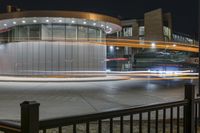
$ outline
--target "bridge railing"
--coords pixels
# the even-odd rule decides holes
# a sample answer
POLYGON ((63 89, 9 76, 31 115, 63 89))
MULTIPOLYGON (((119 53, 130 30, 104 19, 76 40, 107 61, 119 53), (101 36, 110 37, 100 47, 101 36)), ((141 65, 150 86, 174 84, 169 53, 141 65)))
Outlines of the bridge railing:
MULTIPOLYGON (((168 132, 173 133, 173 132, 182 133, 197 133, 198 129, 199 109, 200 99, 195 99, 195 86, 191 84, 185 84, 185 96, 184 100, 166 103, 144 106, 132 108, 103 112, 85 115, 56 118, 43 120, 39 120, 39 104, 35 102, 23 102, 21 105, 21 128, 20 133, 77 133, 81 132, 90 133, 126 133, 141 133, 145 132, 149 133, 156 132, 156 133, 160 132, 164 133, 168 132)), ((7 124, 3 129, 0 125, 0 131, 4 131, 6 133, 14 133, 11 131, 6 131, 4 130, 11 127, 7 124)))

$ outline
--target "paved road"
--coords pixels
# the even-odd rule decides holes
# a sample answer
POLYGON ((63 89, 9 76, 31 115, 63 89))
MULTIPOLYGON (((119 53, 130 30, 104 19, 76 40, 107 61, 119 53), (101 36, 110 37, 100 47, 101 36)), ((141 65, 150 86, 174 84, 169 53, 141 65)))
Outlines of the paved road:
MULTIPOLYGON (((23 101, 28 100, 35 100, 41 104, 40 109, 40 119, 49 118, 65 116, 81 114, 85 114, 103 111, 136 106, 149 104, 156 103, 172 101, 180 99, 183 99, 184 85, 185 82, 192 82, 187 80, 181 81, 136 81, 131 80, 127 81, 118 81, 96 82, 85 82, 63 83, 18 83, 0 82, 0 119, 19 119, 20 115, 20 108, 19 104, 23 101)), ((197 84, 194 80, 193 82, 197 84)))

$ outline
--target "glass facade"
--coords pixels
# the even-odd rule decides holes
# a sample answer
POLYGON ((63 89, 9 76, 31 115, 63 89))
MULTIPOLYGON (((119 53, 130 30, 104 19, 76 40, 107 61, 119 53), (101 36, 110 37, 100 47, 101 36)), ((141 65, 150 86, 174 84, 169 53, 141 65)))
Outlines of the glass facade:
POLYGON ((7 33, 9 39, 6 42, 5 40, 0 43, 0 74, 3 75, 66 75, 78 72, 92 72, 96 71, 104 73, 106 69, 106 46, 97 44, 94 42, 99 42, 104 40, 105 34, 103 30, 93 27, 77 25, 55 24, 38 24, 32 25, 17 26, 10 29, 7 33), (83 43, 82 39, 87 40, 83 43))
MULTIPOLYGON (((100 39, 105 37, 106 36, 104 31, 100 29, 94 27, 90 27, 78 25, 57 24, 43 24, 39 25, 35 24, 37 25, 28 25, 18 26, 11 28, 7 33, 9 34, 5 38, 4 40, 11 42, 19 41, 36 40, 80 40, 91 40, 100 41, 100 39)), ((4 33, 0 33, 1 34, 6 34, 4 33)))

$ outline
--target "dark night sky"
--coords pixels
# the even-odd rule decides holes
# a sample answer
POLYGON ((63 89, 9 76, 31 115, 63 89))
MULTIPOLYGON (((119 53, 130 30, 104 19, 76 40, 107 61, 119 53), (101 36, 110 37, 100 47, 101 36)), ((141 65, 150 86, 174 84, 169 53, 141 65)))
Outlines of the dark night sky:
POLYGON ((198 29, 198 11, 199 5, 198 0, 0 0, 0 10, 5 12, 5 8, 7 4, 12 4, 16 5, 22 9, 25 10, 35 10, 39 9, 44 10, 73 10, 88 11, 101 13, 109 15, 116 17, 120 16, 122 19, 137 18, 143 18, 143 14, 148 11, 159 8, 164 8, 162 9, 166 12, 171 12, 173 16, 174 31, 183 33, 188 34, 194 37, 197 33, 198 29))

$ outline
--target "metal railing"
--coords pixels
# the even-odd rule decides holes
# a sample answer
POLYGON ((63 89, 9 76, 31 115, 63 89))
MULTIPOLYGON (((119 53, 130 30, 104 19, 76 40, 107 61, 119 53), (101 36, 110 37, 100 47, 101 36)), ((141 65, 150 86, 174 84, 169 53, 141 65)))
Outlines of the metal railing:
POLYGON ((103 112, 99 113, 84 115, 58 118, 42 120, 39 121, 39 103, 33 102, 23 102, 21 105, 21 125, 12 124, 4 122, 0 123, 0 131, 4 131, 6 133, 18 133, 16 132, 25 133, 77 133, 81 132, 90 133, 127 133, 160 133, 158 132, 167 133, 198 133, 198 127, 200 99, 195 99, 195 86, 191 84, 185 84, 185 98, 184 100, 166 103, 144 106, 119 110, 103 112))

